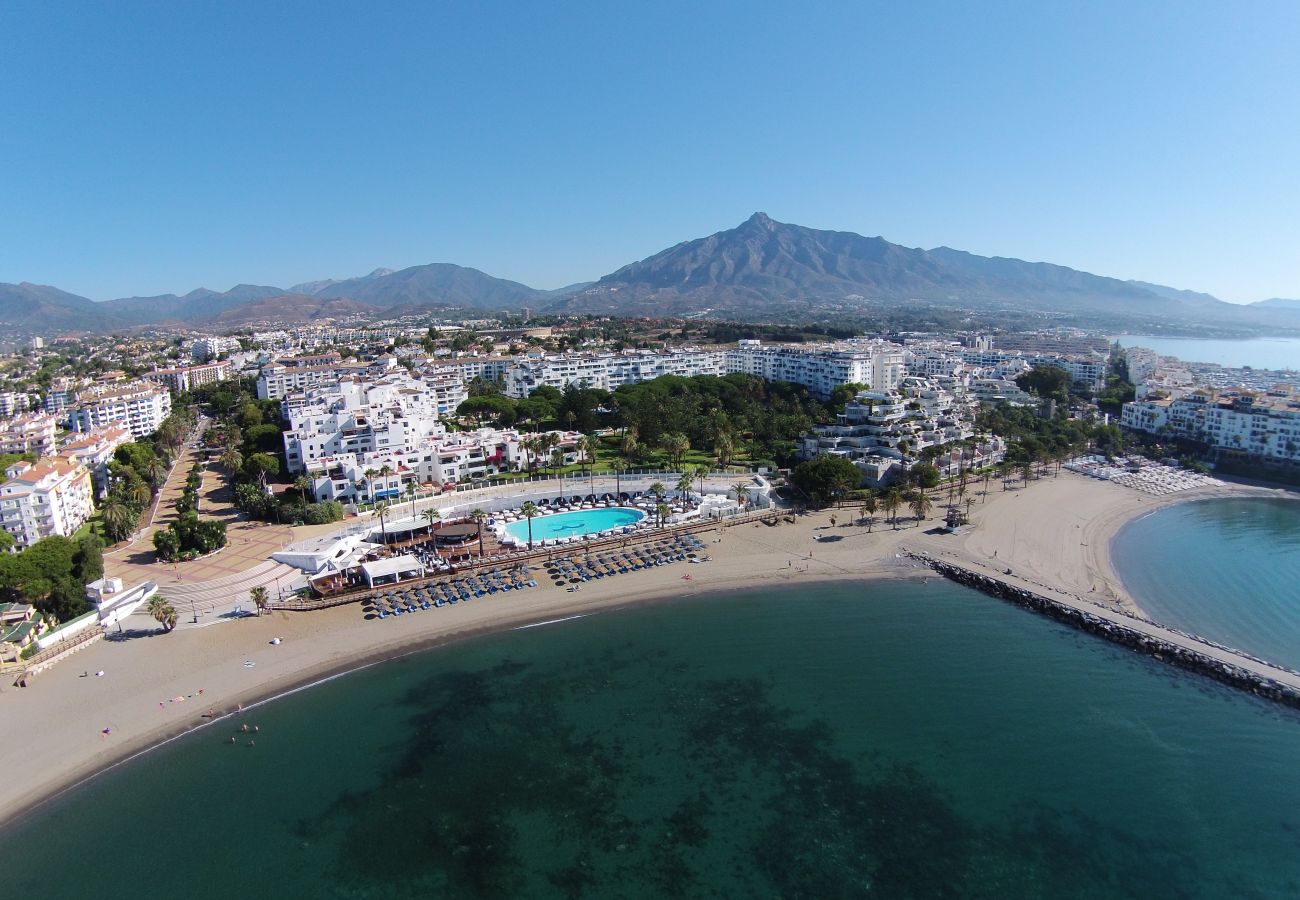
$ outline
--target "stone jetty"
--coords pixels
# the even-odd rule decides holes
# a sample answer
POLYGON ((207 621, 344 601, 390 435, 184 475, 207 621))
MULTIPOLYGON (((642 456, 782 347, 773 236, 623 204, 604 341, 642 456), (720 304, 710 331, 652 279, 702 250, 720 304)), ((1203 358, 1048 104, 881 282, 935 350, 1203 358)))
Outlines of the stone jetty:
POLYGON ((1295 709, 1300 709, 1300 672, 1282 667, 1234 649, 1145 619, 1122 610, 1068 597, 1050 598, 1010 582, 917 552, 907 552, 908 556, 951 580, 989 595, 1040 613, 1088 633, 1096 635, 1156 659, 1295 709))

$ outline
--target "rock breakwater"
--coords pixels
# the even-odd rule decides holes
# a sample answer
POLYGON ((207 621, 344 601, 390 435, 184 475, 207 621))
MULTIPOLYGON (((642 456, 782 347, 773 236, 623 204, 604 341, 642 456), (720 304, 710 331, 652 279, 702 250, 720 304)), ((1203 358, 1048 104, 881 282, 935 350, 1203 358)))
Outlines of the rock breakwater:
POLYGON ((1036 612, 1164 662, 1294 709, 1300 709, 1300 674, 1226 647, 1122 612, 1048 597, 1006 581, 919 553, 907 554, 948 579, 986 594, 1036 612))

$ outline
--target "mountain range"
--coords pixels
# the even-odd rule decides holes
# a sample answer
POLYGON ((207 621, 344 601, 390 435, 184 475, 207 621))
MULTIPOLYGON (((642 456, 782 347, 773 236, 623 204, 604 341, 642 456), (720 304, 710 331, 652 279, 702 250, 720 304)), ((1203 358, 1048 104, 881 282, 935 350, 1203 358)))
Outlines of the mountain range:
POLYGON ((187 294, 124 298, 97 302, 49 286, 0 283, 0 328, 17 333, 84 331, 99 332, 153 325, 234 326, 256 322, 310 322, 359 315, 383 318, 429 310, 517 311, 526 305, 539 312, 786 320, 830 316, 870 318, 895 309, 949 309, 1035 317, 1055 323, 1106 327, 1223 328, 1260 331, 1272 328, 1300 330, 1300 300, 1271 299, 1248 305, 1228 304, 1208 294, 1100 276, 1057 265, 977 255, 945 247, 928 250, 904 247, 881 238, 780 223, 759 212, 737 227, 676 245, 593 281, 549 292, 445 262, 396 270, 378 269, 358 278, 314 280, 286 288, 242 284, 222 293, 200 288, 187 294))

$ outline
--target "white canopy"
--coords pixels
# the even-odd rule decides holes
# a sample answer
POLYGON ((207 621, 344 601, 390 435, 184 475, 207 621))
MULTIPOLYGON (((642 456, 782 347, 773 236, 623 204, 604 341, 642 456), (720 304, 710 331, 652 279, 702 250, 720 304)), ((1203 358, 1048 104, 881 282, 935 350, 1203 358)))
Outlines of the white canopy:
POLYGON ((394 582, 400 581, 403 575, 415 577, 423 576, 425 572, 424 564, 416 557, 409 554, 396 557, 383 559, 363 563, 361 568, 368 585, 373 588, 376 579, 393 577, 394 582))

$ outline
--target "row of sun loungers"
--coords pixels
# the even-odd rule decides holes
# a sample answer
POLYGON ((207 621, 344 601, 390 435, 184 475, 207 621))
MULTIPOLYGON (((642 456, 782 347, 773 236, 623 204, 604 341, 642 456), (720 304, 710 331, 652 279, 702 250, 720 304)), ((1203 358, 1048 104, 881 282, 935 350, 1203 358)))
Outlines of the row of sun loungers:
POLYGON ((700 562, 703 545, 694 535, 682 534, 670 539, 631 548, 609 549, 582 557, 566 557, 553 560, 547 564, 547 570, 557 585, 578 585, 584 582, 647 568, 682 562, 700 562))
POLYGON ((1204 475, 1168 465, 1149 463, 1131 467, 1122 461, 1112 464, 1103 457, 1087 457, 1064 464, 1066 469, 1101 480, 1106 480, 1153 495, 1161 495, 1174 493, 1215 484, 1215 480, 1204 475))
POLYGON ((403 589, 398 588, 381 592, 367 601, 379 619, 456 604, 495 594, 537 586, 536 580, 531 578, 526 570, 519 568, 506 572, 499 569, 403 589))

